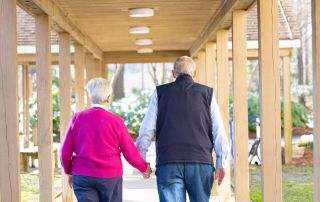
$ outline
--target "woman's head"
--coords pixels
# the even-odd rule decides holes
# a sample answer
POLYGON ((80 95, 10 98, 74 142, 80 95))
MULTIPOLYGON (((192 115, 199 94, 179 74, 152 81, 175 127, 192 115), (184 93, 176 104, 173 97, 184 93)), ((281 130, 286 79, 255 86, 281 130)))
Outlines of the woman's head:
POLYGON ((110 98, 112 93, 112 88, 108 81, 106 79, 102 78, 94 78, 89 81, 86 87, 87 92, 90 99, 93 104, 105 104, 109 102, 110 102, 110 98))

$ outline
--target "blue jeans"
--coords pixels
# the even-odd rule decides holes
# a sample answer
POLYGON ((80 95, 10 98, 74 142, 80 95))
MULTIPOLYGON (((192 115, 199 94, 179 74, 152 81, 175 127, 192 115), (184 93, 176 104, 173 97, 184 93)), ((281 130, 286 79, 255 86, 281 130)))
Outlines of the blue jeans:
POLYGON ((78 202, 122 202, 122 177, 114 178, 100 178, 84 176, 73 176, 73 188, 78 202))
POLYGON ((156 171, 158 191, 160 202, 186 202, 186 193, 188 193, 189 198, 191 202, 208 202, 210 197, 211 190, 213 185, 214 177, 214 169, 213 165, 206 164, 192 163, 169 163, 171 164, 158 165, 156 171))

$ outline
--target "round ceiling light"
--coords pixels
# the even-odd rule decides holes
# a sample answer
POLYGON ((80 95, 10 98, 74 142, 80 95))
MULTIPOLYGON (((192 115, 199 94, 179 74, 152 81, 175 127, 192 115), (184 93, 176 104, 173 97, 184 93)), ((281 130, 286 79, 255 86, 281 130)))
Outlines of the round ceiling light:
POLYGON ((146 53, 153 53, 153 49, 149 48, 141 48, 140 50, 139 48, 137 52, 141 54, 146 53))
POLYGON ((152 45, 153 43, 152 39, 136 39, 135 42, 136 45, 142 45, 140 46, 148 45, 152 45))
POLYGON ((143 17, 150 17, 154 16, 154 9, 150 8, 131 8, 133 9, 129 9, 129 16, 132 17, 138 17, 136 18, 143 17))
POLYGON ((138 26, 136 27, 130 27, 129 29, 129 33, 132 34, 146 34, 150 33, 150 28, 145 26, 138 26))

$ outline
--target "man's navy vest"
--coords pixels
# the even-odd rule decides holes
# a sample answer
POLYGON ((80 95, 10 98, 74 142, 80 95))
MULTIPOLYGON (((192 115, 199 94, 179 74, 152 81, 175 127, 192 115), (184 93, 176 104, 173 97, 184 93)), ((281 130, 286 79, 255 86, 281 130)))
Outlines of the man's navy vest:
POLYGON ((213 146, 210 107, 213 93, 213 89, 203 85, 194 82, 191 76, 185 75, 181 75, 174 82, 157 87, 158 103, 158 109, 156 129, 156 141, 157 165, 169 163, 198 163, 213 164, 212 155, 213 146))

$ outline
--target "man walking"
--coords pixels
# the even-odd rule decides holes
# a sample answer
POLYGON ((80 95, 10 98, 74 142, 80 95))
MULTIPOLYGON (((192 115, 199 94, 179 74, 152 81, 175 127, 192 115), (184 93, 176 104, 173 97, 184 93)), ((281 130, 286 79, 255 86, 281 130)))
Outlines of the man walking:
POLYGON ((174 65, 173 75, 176 80, 168 84, 158 86, 151 98, 150 104, 141 126, 140 133, 136 143, 141 155, 145 158, 153 137, 156 136, 156 171, 158 191, 160 202, 186 202, 186 193, 188 193, 191 202, 208 202, 209 200, 214 178, 214 172, 220 186, 225 174, 224 170, 228 152, 228 142, 219 109, 212 88, 196 83, 193 80, 196 74, 196 66, 194 62, 190 57, 183 56, 178 58, 174 65), (215 150, 216 156, 216 169, 214 169, 212 155, 213 148, 215 150))

